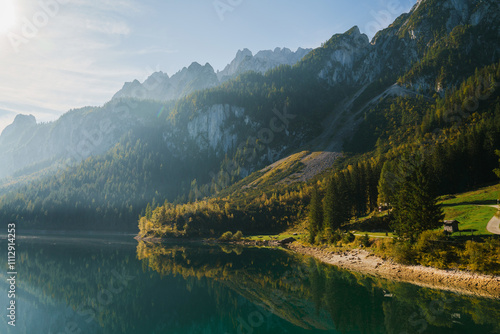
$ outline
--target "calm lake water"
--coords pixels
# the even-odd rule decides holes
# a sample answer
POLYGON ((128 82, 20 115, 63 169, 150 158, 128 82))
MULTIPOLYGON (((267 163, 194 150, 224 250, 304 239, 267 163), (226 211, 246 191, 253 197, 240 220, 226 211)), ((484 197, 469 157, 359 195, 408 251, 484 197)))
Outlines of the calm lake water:
MULTIPOLYGON (((7 325, 8 285, 6 281, 6 256, 0 256, 0 304, 3 310, 0 325, 0 333, 55 334, 68 333, 131 333, 138 334, 161 333, 175 334, 195 333, 244 334, 255 333, 456 333, 500 333, 500 300, 470 297, 384 280, 377 279, 328 266, 311 259, 279 250, 187 244, 154 245, 137 242, 129 237, 106 239, 41 237, 17 239, 16 328, 7 325)), ((6 240, 0 240, 0 249, 7 249, 6 240)))

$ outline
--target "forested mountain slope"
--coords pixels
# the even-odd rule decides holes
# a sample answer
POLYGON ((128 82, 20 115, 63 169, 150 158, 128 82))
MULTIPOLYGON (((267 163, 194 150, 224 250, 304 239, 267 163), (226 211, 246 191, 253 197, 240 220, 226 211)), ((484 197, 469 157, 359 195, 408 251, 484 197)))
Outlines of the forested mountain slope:
POLYGON ((349 177, 356 179, 351 173, 372 174, 359 183, 370 184, 369 196, 358 185, 359 202, 354 210, 360 213, 376 206, 376 187, 383 165, 405 147, 441 143, 448 156, 435 155, 435 168, 447 169, 446 164, 454 164, 461 159, 460 149, 471 164, 456 172, 456 177, 467 176, 457 187, 469 187, 492 178, 485 172, 495 161, 492 152, 498 145, 495 129, 497 101, 498 63, 500 56, 498 2, 469 0, 445 1, 427 0, 418 2, 411 12, 400 17, 391 25, 377 34, 371 42, 355 27, 343 34, 337 34, 294 66, 281 66, 264 73, 247 72, 214 88, 195 92, 171 104, 140 100, 115 99, 101 108, 75 111, 67 116, 87 117, 127 114, 116 125, 113 134, 118 144, 98 146, 103 148, 88 155, 83 162, 10 191, 0 199, 1 216, 5 219, 18 219, 33 227, 86 228, 120 229, 133 227, 141 210, 150 221, 154 207, 168 199, 165 211, 173 221, 181 217, 175 227, 181 231, 190 220, 194 230, 210 230, 210 224, 194 219, 207 208, 218 216, 212 221, 225 229, 237 220, 241 226, 250 221, 253 229, 266 229, 275 218, 277 228, 303 214, 310 192, 302 179, 292 177, 303 168, 303 161, 292 158, 299 152, 336 148, 330 155, 338 157, 343 146, 344 157, 332 164, 338 171, 350 164, 349 177), (253 172, 290 155, 291 165, 286 163, 261 186, 244 188, 259 178, 253 172), (174 205, 197 200, 220 193, 218 197, 181 207, 174 205), (250 174, 250 179, 226 188, 250 174), (152 203, 152 209, 146 210, 146 203, 152 203), (463 147, 472 147, 468 154, 463 147))

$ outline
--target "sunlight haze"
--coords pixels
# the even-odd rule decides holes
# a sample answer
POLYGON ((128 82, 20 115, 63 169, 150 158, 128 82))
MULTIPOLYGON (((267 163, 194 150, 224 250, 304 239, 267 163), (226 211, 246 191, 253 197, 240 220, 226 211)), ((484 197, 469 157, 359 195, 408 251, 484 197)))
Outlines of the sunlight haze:
POLYGON ((153 72, 161 70, 170 76, 195 61, 203 65, 208 62, 217 70, 222 70, 234 57, 238 50, 248 48, 254 53, 263 50, 286 47, 294 51, 298 48, 316 48, 336 33, 342 33, 356 25, 371 38, 380 29, 384 28, 403 12, 408 12, 416 0, 359 0, 351 2, 322 0, 313 2, 297 1, 234 1, 230 7, 225 1, 206 1, 198 0, 189 2, 148 0, 144 1, 126 0, 113 1, 51 0, 34 1, 22 0, 2 0, 0 10, 0 61, 3 67, 0 77, 0 131, 12 121, 17 113, 33 114, 38 122, 55 120, 63 113, 73 108, 101 105, 109 100, 127 81, 144 80, 153 72))

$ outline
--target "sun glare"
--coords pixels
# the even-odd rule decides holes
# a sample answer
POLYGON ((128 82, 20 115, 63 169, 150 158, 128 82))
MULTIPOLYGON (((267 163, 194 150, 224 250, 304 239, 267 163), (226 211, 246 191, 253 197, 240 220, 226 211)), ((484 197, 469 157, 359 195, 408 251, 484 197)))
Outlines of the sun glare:
POLYGON ((13 0, 0 0, 0 32, 5 32, 8 30, 15 24, 16 20, 16 12, 13 0))

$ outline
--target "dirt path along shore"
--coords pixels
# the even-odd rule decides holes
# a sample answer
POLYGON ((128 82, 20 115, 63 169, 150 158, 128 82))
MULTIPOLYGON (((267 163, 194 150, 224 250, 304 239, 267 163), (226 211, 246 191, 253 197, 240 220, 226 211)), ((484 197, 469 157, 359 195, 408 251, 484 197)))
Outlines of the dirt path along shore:
MULTIPOLYGON (((495 234, 500 235, 500 219, 497 215, 499 214, 497 212, 488 223, 486 229, 491 233, 495 234)), ((500 206, 498 205, 493 205, 490 207, 493 207, 500 211, 500 206)))

